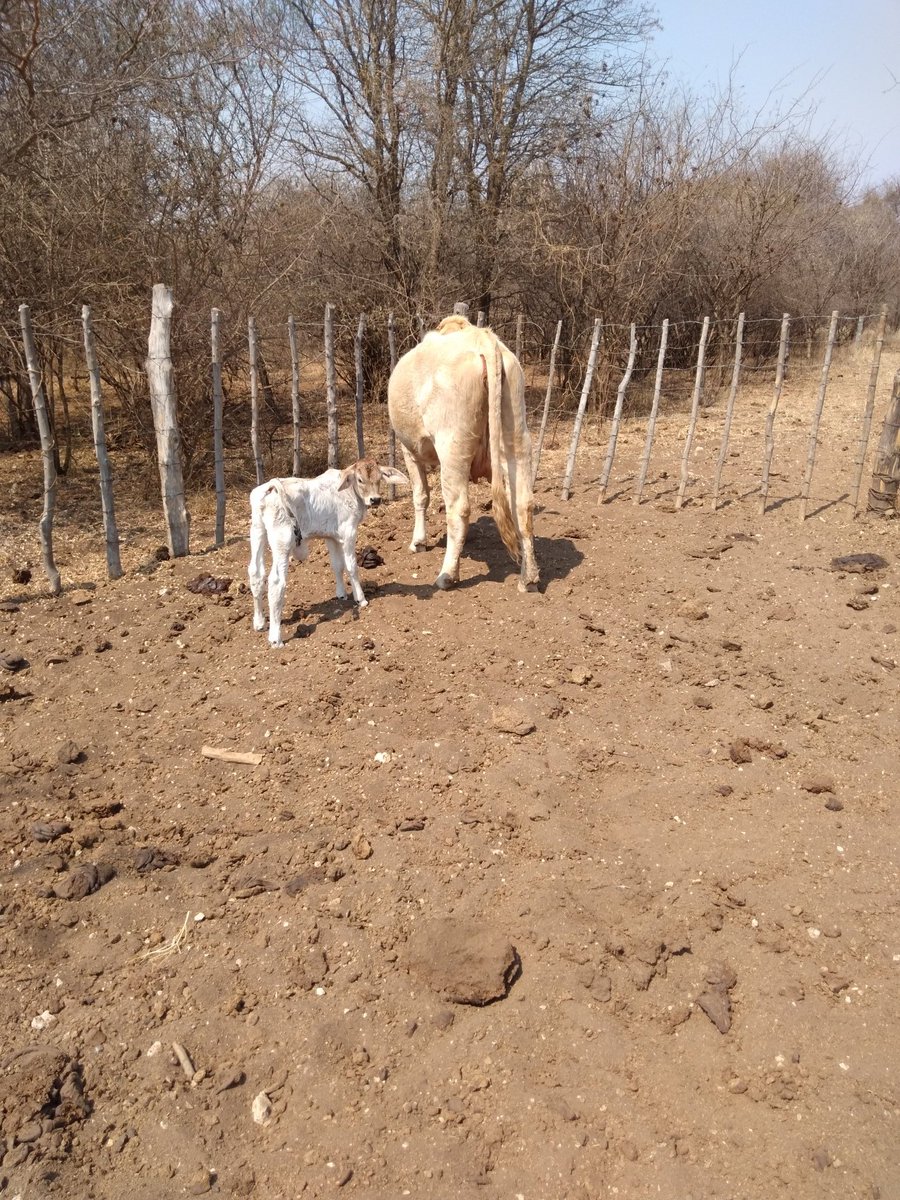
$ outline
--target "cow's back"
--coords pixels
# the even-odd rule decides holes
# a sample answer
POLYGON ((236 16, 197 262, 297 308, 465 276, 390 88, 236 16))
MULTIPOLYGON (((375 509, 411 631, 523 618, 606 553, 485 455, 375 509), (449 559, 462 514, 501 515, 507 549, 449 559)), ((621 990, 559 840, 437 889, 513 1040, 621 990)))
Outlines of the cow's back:
POLYGON ((417 452, 422 442, 433 443, 435 438, 455 433, 471 438, 485 436, 487 417, 487 392, 483 358, 464 331, 448 334, 430 333, 400 359, 390 378, 388 389, 389 416, 395 431, 407 448, 417 452))

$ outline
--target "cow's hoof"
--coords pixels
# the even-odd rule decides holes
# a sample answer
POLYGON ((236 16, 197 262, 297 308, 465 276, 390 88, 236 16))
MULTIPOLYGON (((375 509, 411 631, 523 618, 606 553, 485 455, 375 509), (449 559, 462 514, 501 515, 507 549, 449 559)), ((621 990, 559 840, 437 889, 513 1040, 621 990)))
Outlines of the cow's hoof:
POLYGON ((253 630, 259 632, 265 630, 266 623, 265 618, 259 618, 253 617, 253 630))
POLYGON ((364 598, 358 601, 358 608, 363 608, 367 607, 369 602, 364 598))
POLYGON ((427 544, 423 542, 421 543, 410 543, 409 549, 411 553, 423 553, 427 551, 427 544))
POLYGON ((539 591, 539 581, 525 581, 520 579, 518 583, 518 591, 521 593, 535 593, 539 591))
POLYGON ((276 649, 284 647, 284 642, 281 640, 271 640, 271 638, 269 643, 271 648, 276 649))
POLYGON ((449 590, 454 587, 457 581, 447 574, 443 573, 437 577, 435 585, 439 590, 449 590))

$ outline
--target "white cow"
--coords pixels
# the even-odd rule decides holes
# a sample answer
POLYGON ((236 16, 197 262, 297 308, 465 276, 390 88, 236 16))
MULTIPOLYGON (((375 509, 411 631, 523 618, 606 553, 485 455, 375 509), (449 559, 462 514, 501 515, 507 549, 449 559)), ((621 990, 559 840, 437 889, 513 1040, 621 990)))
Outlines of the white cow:
POLYGON ((336 584, 336 597, 345 599, 344 571, 349 577, 354 598, 362 608, 368 604, 359 580, 356 553, 357 531, 366 511, 381 504, 381 483, 408 483, 403 473, 393 468, 380 465, 371 458, 365 458, 341 470, 331 469, 312 479, 276 478, 258 486, 250 493, 251 519, 250 535, 251 553, 248 571, 254 602, 253 628, 259 631, 266 627, 266 618, 262 597, 265 584, 264 548, 269 547, 273 563, 268 578, 269 641, 274 647, 282 646, 281 623, 289 562, 292 556, 302 562, 309 556, 312 539, 323 539, 326 543, 336 584))
POLYGON ((489 328, 476 328, 462 315, 452 315, 399 360, 388 383, 389 417, 401 444, 412 485, 415 515, 411 551, 426 550, 426 513, 430 496, 427 469, 439 465, 447 526, 446 554, 435 586, 446 590, 459 580, 459 560, 470 520, 468 482, 485 478, 492 483, 492 511, 503 542, 515 560, 521 562, 519 589, 525 591, 535 587, 540 579, 534 549, 531 443, 526 421, 523 371, 516 357, 489 328))

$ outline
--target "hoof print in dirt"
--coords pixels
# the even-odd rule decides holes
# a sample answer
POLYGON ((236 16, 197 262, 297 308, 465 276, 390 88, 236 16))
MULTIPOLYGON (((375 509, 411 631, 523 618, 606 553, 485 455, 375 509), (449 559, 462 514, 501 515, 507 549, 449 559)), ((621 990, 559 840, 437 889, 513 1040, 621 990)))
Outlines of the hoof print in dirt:
POLYGON ((517 951, 505 936, 489 926, 472 921, 453 918, 440 918, 427 921, 412 935, 409 954, 409 970, 444 999, 458 1004, 483 1005, 505 998, 521 971, 521 962, 517 951))
POLYGON ((80 900, 93 893, 115 876, 115 870, 111 865, 104 863, 95 864, 85 863, 68 872, 60 883, 54 887, 53 893, 57 898, 67 900, 80 900))
POLYGON ((831 560, 831 570, 850 573, 865 573, 886 568, 889 564, 885 558, 875 553, 858 553, 836 557, 831 560))
POLYGON ((227 593, 233 581, 229 578, 218 578, 208 574, 201 574, 186 583, 186 588, 194 594, 205 595, 219 595, 227 593))
POLYGON ((737 981, 736 976, 732 970, 723 964, 716 963, 710 966, 706 973, 706 989, 698 995, 695 1002, 699 1009, 703 1012, 723 1035, 731 1029, 732 1015, 729 993, 737 981))
POLYGON ((144 873, 170 866, 176 866, 179 862, 178 856, 166 850, 152 846, 137 849, 134 860, 135 869, 140 873, 144 873))

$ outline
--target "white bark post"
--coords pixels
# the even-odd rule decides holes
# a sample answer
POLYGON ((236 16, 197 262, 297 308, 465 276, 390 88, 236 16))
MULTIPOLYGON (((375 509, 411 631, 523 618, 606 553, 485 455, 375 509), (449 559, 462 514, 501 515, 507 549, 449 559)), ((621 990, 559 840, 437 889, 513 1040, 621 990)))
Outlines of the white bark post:
POLYGON ((639 474, 633 497, 633 503, 639 505, 641 501, 649 466, 659 406, 664 368, 664 363, 667 346, 669 326, 669 319, 665 318, 662 325, 655 380, 651 409, 648 420, 648 425, 639 474))
POLYGON ((363 417, 364 385, 363 368, 363 342, 366 326, 366 319, 365 314, 361 314, 355 339, 355 370, 356 376, 355 405, 356 427, 358 458, 362 460, 365 456, 363 417))
POLYGON ((53 557, 52 535, 57 483, 57 473, 55 463, 55 445, 46 402, 40 365, 34 341, 29 306, 23 303, 19 308, 19 313, 26 361, 41 445, 44 486, 44 499, 42 516, 39 525, 43 564, 49 583, 52 596, 59 595, 62 590, 60 576, 53 557))
POLYGON ((870 374, 865 408, 863 414, 857 448, 854 482, 851 503, 854 517, 859 515, 859 495, 864 464, 869 440, 882 352, 885 335, 887 305, 881 308, 877 329, 875 347, 870 374))
POLYGON ((295 319, 291 314, 288 318, 288 332, 291 360, 291 392, 292 414, 292 476, 299 477, 301 468, 301 425, 299 379, 299 358, 298 354, 295 319))
POLYGON ((116 522, 111 473, 106 443, 100 372, 95 346, 90 307, 83 304, 82 312, 83 335, 90 390, 92 427, 94 446, 98 464, 103 523, 105 536, 108 573, 110 579, 122 578, 123 572, 121 565, 119 539, 116 522))
POLYGON ((259 383, 258 348, 255 321, 252 316, 248 318, 248 340, 250 379, 251 403, 251 445, 254 458, 257 486, 264 482, 264 465, 260 449, 259 432, 259 383))
POLYGON ((476 323, 477 327, 481 328, 485 326, 485 314, 483 310, 479 310, 477 314, 477 319, 476 323))
POLYGON ((808 444, 807 462, 801 494, 800 520, 805 522, 818 442, 818 432, 826 394, 838 321, 838 310, 834 310, 832 314, 824 356, 820 385, 812 418, 808 444))
MULTIPOLYGON (((395 320, 393 310, 388 315, 388 334, 390 365, 390 371, 393 372, 398 360, 395 320)), ((393 426, 389 422, 388 441, 388 466, 396 467, 396 436, 393 426)), ((394 500, 396 496, 396 486, 391 483, 388 487, 388 500, 394 500)))
POLYGON ((854 350, 858 348, 861 342, 865 319, 864 315, 858 316, 855 331, 853 345, 854 350))
POLYGON ((738 318, 735 343, 735 357, 730 391, 726 409, 722 438, 719 456, 717 463, 712 500, 712 505, 713 512, 717 510, 722 471, 726 460, 734 408, 739 386, 742 362, 743 334, 745 315, 742 311, 738 318))
POLYGON ((224 469, 223 413, 224 403, 220 341, 220 329, 221 311, 214 307, 211 311, 211 364, 214 428, 214 471, 216 500, 215 545, 220 549, 225 543, 225 517, 226 499, 224 469))
POLYGON ((705 354, 709 328, 709 316, 704 317, 699 346, 690 419, 682 459, 680 484, 675 504, 676 510, 680 510, 683 505, 686 488, 688 480, 690 457, 703 385, 705 354))
POLYGON ((563 321, 559 320, 557 324, 555 336, 551 351, 548 374, 548 381, 541 423, 534 460, 532 483, 533 488, 537 479, 540 460, 549 415, 551 396, 554 382, 555 360, 560 340, 563 321))
POLYGON ((515 344, 515 354, 521 365, 524 348, 524 314, 520 312, 517 315, 516 321, 515 344))
POLYGON ((760 497, 760 515, 765 514, 769 485, 769 476, 774 447, 774 422, 783 387, 789 340, 790 315, 785 313, 782 320, 774 393, 768 410, 765 429, 765 444, 760 497))
POLYGON ((592 338, 584 382, 575 419, 572 439, 561 494, 561 499, 566 500, 570 498, 576 458, 581 429, 596 366, 597 354, 601 331, 601 318, 596 318, 594 324, 592 338))
POLYGON ((876 452, 868 501, 868 509, 881 515, 897 511, 900 498, 900 369, 894 377, 891 399, 886 413, 881 436, 876 452))
POLYGON ((600 479, 600 490, 598 498, 598 504, 602 504, 605 500, 606 492, 614 458, 626 390, 632 375, 637 349, 636 326, 632 323, 630 329, 630 350, 626 369, 618 388, 606 458, 600 479))
POLYGON ((155 284, 153 289, 151 328, 148 341, 148 355, 145 366, 155 429, 164 515, 166 520, 169 550, 172 557, 180 557, 189 554, 190 519, 186 508, 177 417, 173 367, 170 350, 173 301, 171 290, 165 284, 155 284))
POLYGON ((338 430, 334 338, 334 305, 328 302, 325 307, 324 330, 326 386, 326 403, 328 450, 328 468, 338 467, 338 430))

